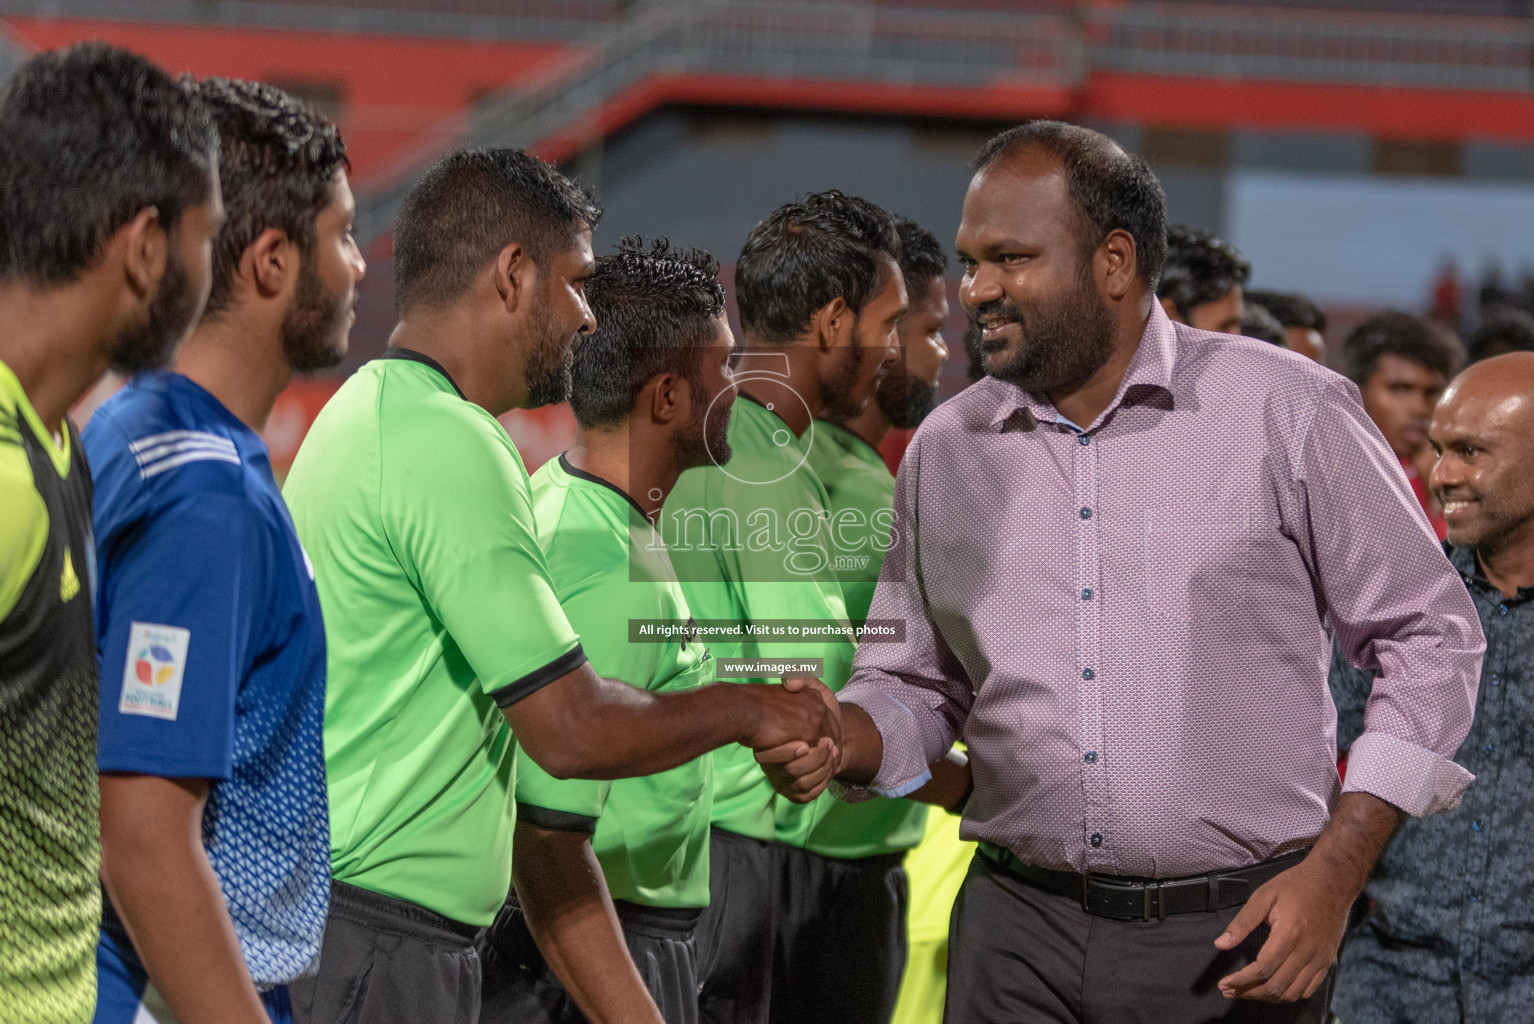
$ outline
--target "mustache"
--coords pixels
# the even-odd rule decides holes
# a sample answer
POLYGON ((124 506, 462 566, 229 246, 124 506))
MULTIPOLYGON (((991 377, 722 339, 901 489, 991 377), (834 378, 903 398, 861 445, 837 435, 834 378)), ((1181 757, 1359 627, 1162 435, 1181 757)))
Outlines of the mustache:
POLYGON ((984 326, 981 321, 989 319, 993 322, 992 327, 1012 323, 1021 323, 1024 319, 1020 310, 1008 300, 998 299, 977 306, 969 316, 970 324, 978 329, 984 326))

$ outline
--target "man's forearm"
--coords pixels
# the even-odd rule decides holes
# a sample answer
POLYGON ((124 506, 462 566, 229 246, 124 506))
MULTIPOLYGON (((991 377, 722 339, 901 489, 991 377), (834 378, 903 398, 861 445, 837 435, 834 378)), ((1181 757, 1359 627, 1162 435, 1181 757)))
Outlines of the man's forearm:
POLYGON ((868 712, 858 705, 843 703, 842 707, 842 729, 841 762, 836 777, 839 781, 861 786, 871 783, 881 766, 883 755, 883 739, 868 712))
POLYGON ((660 1013, 632 961, 600 867, 585 835, 544 830, 520 822, 516 828, 513 863, 518 897, 530 932, 550 967, 591 1024, 661 1024, 660 1013))
POLYGON ((1333 810, 1330 820, 1307 858, 1325 866, 1343 889, 1348 900, 1354 899, 1363 888, 1376 862, 1387 846, 1404 816, 1397 808, 1371 794, 1360 792, 1343 793, 1333 810))
POLYGON ((201 841, 201 800, 185 789, 200 784, 205 795, 206 782, 104 774, 101 780, 102 880, 152 983, 183 1024, 270 1024, 243 959, 224 898, 201 841))
POLYGON ((535 761, 556 778, 612 779, 653 774, 681 765, 726 744, 740 742, 759 747, 789 742, 803 743, 807 751, 819 737, 833 733, 832 713, 813 692, 789 692, 780 686, 715 684, 684 692, 654 693, 598 676, 587 666, 504 710, 525 750, 535 761))

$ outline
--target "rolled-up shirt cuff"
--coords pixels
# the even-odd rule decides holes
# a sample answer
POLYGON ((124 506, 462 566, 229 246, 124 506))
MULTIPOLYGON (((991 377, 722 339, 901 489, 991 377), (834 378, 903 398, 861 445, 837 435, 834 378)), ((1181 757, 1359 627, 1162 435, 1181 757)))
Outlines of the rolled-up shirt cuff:
POLYGON ((1348 768, 1342 792, 1366 792, 1391 804, 1415 818, 1456 809, 1474 776, 1458 764, 1430 750, 1387 733, 1367 731, 1353 743, 1348 755, 1348 768))
POLYGON ((871 686, 854 686, 847 686, 838 696, 841 702, 861 707, 868 713, 881 736, 883 752, 879 770, 866 786, 856 786, 838 782, 833 783, 833 792, 838 798, 851 802, 858 802, 875 796, 902 797, 921 787, 931 778, 922 733, 916 717, 908 706, 881 690, 871 686))

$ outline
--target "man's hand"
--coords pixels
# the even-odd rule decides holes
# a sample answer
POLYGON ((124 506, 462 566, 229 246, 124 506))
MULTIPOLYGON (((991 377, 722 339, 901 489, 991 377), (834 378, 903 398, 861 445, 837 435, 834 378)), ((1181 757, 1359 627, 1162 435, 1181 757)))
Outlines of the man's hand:
POLYGON ((1225 997, 1272 1002, 1292 1002, 1311 997, 1324 981, 1335 961, 1355 892, 1348 893, 1350 887, 1309 858, 1260 886, 1214 944, 1225 951, 1242 943, 1253 930, 1266 921, 1270 932, 1253 963, 1219 981, 1220 990, 1225 997))
POLYGON ((756 758, 776 792, 795 803, 809 803, 818 797, 837 772, 840 762, 840 751, 833 743, 823 739, 813 748, 805 749, 803 745, 787 744, 766 750, 757 751, 756 758))
POLYGON ((752 728, 741 740, 742 744, 758 751, 785 749, 794 751, 797 758, 807 755, 820 744, 827 743, 833 748, 840 744, 841 731, 840 711, 833 694, 818 680, 809 678, 789 678, 781 685, 748 685, 737 688, 755 704, 755 718, 752 728))
POLYGON ((809 692, 818 697, 836 723, 834 735, 821 738, 814 746, 797 742, 790 742, 767 748, 757 748, 756 757, 773 786, 780 794, 797 803, 808 803, 820 795, 840 765, 841 708, 832 692, 820 680, 809 677, 789 677, 784 679, 783 689, 795 693, 809 692))
POLYGON ((1232 950, 1265 922, 1270 932, 1253 963, 1219 981, 1220 990, 1228 998, 1242 998, 1270 1002, 1291 1002, 1310 997, 1321 985, 1335 962, 1351 905, 1362 890, 1366 877, 1401 820, 1401 812, 1384 801, 1361 791, 1341 795, 1329 822, 1311 853, 1299 864, 1260 886, 1214 944, 1221 950, 1232 950))

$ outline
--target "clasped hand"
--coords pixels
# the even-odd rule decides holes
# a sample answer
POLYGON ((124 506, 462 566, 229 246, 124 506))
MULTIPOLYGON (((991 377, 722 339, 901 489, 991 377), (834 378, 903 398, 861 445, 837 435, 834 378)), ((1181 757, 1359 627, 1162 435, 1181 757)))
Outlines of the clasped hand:
POLYGON ((776 791, 795 803, 807 803, 817 798, 839 769, 841 762, 841 709, 833 693, 818 679, 803 677, 785 678, 781 689, 801 700, 805 697, 814 699, 830 726, 822 732, 811 736, 809 740, 795 739, 767 744, 752 744, 756 758, 776 791))

